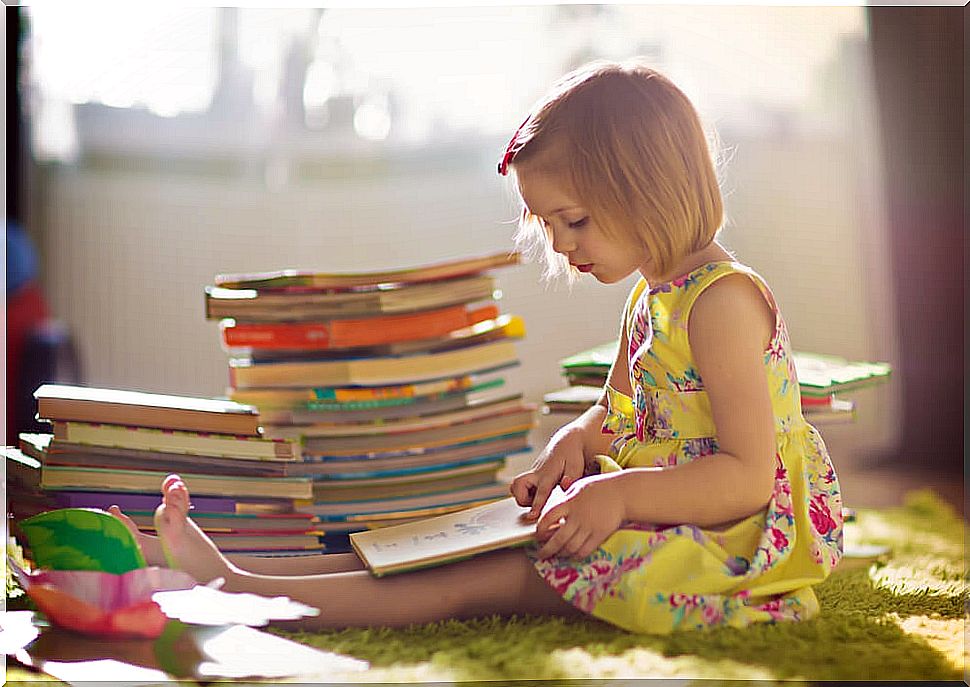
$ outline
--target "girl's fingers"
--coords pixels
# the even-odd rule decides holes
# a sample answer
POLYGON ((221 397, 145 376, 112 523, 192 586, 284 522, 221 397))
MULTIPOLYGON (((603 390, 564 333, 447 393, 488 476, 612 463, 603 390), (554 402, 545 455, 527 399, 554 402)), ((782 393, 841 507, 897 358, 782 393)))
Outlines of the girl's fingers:
POLYGON ((555 534, 555 531, 561 529, 565 518, 567 509, 565 504, 558 504, 545 513, 537 522, 536 534, 538 541, 543 541, 555 534))
POLYGON ((582 530, 576 527, 570 527, 567 523, 560 527, 539 552, 539 556, 543 558, 551 557, 556 555, 563 556, 573 556, 578 549, 586 540, 588 535, 582 530))
POLYGON ((568 489, 571 485, 583 476, 584 468, 584 463, 574 464, 567 463, 564 468, 564 471, 559 483, 562 489, 564 490, 568 489))
POLYGON ((533 503, 535 488, 535 475, 532 473, 526 473, 516 477, 510 485, 510 492, 519 506, 528 506, 533 503))
POLYGON ((540 477, 536 486, 535 493, 532 500, 532 508, 527 517, 531 519, 538 518, 549 496, 554 488, 558 483, 558 479, 552 479, 540 477))
POLYGON ((579 559, 584 559, 594 552, 598 547, 601 542, 600 535, 595 531, 590 533, 586 539, 576 552, 575 557, 579 559))

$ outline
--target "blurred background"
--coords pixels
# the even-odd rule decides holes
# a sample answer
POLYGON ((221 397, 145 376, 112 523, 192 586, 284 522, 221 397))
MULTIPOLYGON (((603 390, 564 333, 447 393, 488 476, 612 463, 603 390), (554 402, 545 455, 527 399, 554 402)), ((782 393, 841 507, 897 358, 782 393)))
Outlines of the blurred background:
MULTIPOLYGON (((33 306, 61 326, 48 334, 74 344, 60 370, 84 384, 190 395, 221 395, 228 380, 216 322, 204 320, 203 289, 217 273, 299 268, 330 272, 387 269, 509 249, 518 207, 507 179, 495 175, 495 163, 529 106, 559 75, 593 58, 644 57, 686 90, 717 139, 728 219, 721 240, 769 281, 786 316, 795 349, 893 363, 891 383, 857 392, 858 421, 825 430, 840 470, 916 469, 962 485, 964 380, 963 17, 961 8, 563 5, 385 9, 293 9, 134 7, 61 3, 6 9, 8 402, 18 369, 10 358, 16 332, 11 298, 27 283, 38 300, 33 306)), ((512 385, 534 401, 562 385, 558 359, 616 336, 620 310, 632 281, 606 287, 585 280, 572 287, 541 283, 539 265, 500 270, 503 310, 524 316, 528 330, 512 385)), ((535 438, 538 447, 560 419, 544 418, 535 438)), ((8 443, 16 425, 8 413, 8 443)))

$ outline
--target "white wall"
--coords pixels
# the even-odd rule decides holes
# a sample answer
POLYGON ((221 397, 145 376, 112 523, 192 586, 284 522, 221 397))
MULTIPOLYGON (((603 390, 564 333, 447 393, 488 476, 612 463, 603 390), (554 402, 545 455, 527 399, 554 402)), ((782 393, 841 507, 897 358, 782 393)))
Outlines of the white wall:
MULTIPOLYGON (((508 249, 515 212, 505 181, 496 177, 489 150, 408 165, 370 166, 367 171, 333 174, 271 191, 258 179, 136 171, 120 165, 98 170, 47 168, 38 177, 41 211, 35 233, 41 237, 44 282, 54 313, 67 322, 78 340, 86 383, 181 394, 220 395, 227 381, 226 355, 220 350, 217 324, 203 319, 203 288, 216 273, 302 267, 325 271, 380 269, 508 249)), ((872 184, 853 144, 822 134, 808 140, 735 136, 727 141, 736 150, 727 175, 729 227, 722 236, 730 248, 768 279, 785 313, 795 348, 861 358, 892 359, 894 335, 888 312, 891 294, 880 288, 886 269, 881 250, 881 225, 873 213, 872 184)), ((615 335, 619 312, 632 280, 608 287, 584 281, 573 288, 540 285, 538 265, 528 265, 496 272, 505 295, 502 310, 524 316, 529 334, 520 345, 522 365, 509 375, 511 386, 537 402, 546 391, 562 386, 557 360, 615 335)), ((896 414, 892 385, 860 393, 859 422, 825 432, 834 451, 846 456, 894 441, 896 414)), ((556 422, 546 417, 535 443, 540 443, 556 422)))

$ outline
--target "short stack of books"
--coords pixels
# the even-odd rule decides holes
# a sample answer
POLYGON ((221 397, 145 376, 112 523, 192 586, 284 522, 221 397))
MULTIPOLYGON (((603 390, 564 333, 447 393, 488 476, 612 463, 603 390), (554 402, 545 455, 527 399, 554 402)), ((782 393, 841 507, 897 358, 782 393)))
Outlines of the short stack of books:
MULTIPOLYGON (((799 384, 802 410, 806 419, 813 424, 828 424, 853 421, 855 417, 855 402, 840 395, 885 380, 891 373, 891 365, 883 362, 857 362, 834 356, 803 352, 792 352, 799 384)), ((567 382, 568 387, 545 394, 544 402, 548 412, 581 413, 599 399, 611 365, 617 352, 618 341, 611 341, 577 353, 560 361, 561 370, 567 382)))
POLYGON ((205 290, 206 318, 220 321, 221 342, 229 357, 229 399, 258 407, 267 436, 300 442, 302 461, 287 466, 287 473, 312 478, 312 497, 297 504, 297 510, 319 517, 331 543, 347 545, 347 533, 460 509, 506 497, 509 487, 496 477, 509 455, 528 450, 528 433, 535 424, 535 407, 504 388, 504 371, 519 363, 514 341, 524 335, 524 324, 518 316, 499 314, 495 279, 486 272, 519 262, 517 254, 500 254, 402 270, 352 274, 334 274, 292 270, 240 275, 220 275, 205 290))
POLYGON ((22 433, 18 450, 28 459, 33 459, 40 471, 39 486, 51 497, 54 507, 106 507, 117 504, 142 528, 152 530, 152 515, 160 500, 160 486, 166 474, 178 472, 192 487, 193 519, 213 536, 223 550, 282 554, 322 550, 316 519, 309 515, 294 512, 294 502, 313 495, 309 479, 288 474, 286 466, 301 460, 298 442, 264 437, 257 409, 231 401, 46 383, 35 391, 39 418, 52 423, 52 434, 22 433))

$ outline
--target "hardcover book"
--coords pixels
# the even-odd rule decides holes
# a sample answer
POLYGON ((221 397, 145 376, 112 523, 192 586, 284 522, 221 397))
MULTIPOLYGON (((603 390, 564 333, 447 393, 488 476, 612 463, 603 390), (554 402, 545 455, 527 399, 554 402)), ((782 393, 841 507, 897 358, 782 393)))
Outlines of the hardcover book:
MULTIPOLYGON (((448 512, 467 507, 473 504, 501 499, 509 495, 509 485, 499 481, 493 481, 486 484, 412 496, 376 499, 343 503, 299 501, 294 504, 296 511, 316 515, 322 523, 342 522, 364 522, 391 521, 448 512)), ((323 528, 329 531, 332 527, 327 523, 323 528)))
POLYGON ((808 396, 824 396, 837 392, 843 392, 882 381, 888 378, 892 370, 888 363, 878 362, 850 361, 842 357, 801 352, 794 352, 793 358, 798 378, 801 394, 808 396))
POLYGON ((521 394, 509 394, 500 397, 486 398, 479 401, 472 401, 455 409, 432 413, 427 415, 412 413, 404 417, 396 418, 389 417, 359 422, 327 422, 311 424, 285 425, 266 425, 265 429, 268 436, 295 438, 356 436, 375 435, 400 434, 474 422, 481 419, 531 408, 521 401, 521 394))
MULTIPOLYGON (((792 351, 792 357, 795 367, 801 395, 806 398, 828 396, 836 392, 843 392, 886 380, 892 372, 891 364, 883 362, 851 361, 837 356, 797 351, 792 351)), ((600 386, 604 383, 617 350, 618 341, 611 341, 579 352, 560 361, 560 365, 570 385, 600 386)))
POLYGON ((500 436, 490 440, 447 446, 442 449, 425 451, 413 454, 392 456, 384 458, 361 458, 349 460, 308 461, 287 465, 287 473, 294 476, 301 475, 333 479, 351 479, 363 475, 393 474, 408 471, 416 472, 442 465, 446 465, 497 458, 529 450, 526 431, 518 434, 500 436))
POLYGON ((337 349, 372 346, 407 341, 438 338, 456 330, 497 318, 499 314, 497 306, 487 305, 473 309, 457 306, 405 314, 353 319, 337 319, 321 322, 238 323, 231 319, 224 320, 221 324, 223 343, 226 348, 246 347, 267 350, 282 349, 311 351, 325 349, 337 349))
MULTIPOLYGON (((43 466, 40 485, 43 489, 56 490, 80 490, 84 491, 103 490, 122 492, 153 493, 159 490, 165 473, 156 471, 62 466, 43 466)), ((306 499, 313 496, 310 479, 295 477, 270 478, 181 473, 193 492, 200 495, 276 499, 306 499)))
POLYGON ((255 407, 228 400, 167 395, 134 391, 56 384, 43 384, 34 393, 38 406, 38 417, 42 419, 142 426, 167 429, 253 436, 259 436, 259 416, 255 407))
POLYGON ((482 392, 504 385, 504 379, 499 378, 482 384, 477 384, 462 391, 418 397, 380 399, 342 403, 319 401, 303 403, 296 407, 262 410, 262 416, 267 424, 299 425, 303 424, 352 423, 393 420, 408 417, 424 416, 466 408, 490 396, 482 392))
POLYGON ((326 480, 313 482, 313 498, 315 502, 344 503, 358 501, 408 497, 467 488, 493 483, 497 473, 504 464, 504 458, 486 463, 480 463, 445 469, 435 473, 416 473, 390 477, 343 481, 326 480))
MULTIPOLYGON (((56 491, 51 497, 58 508, 97 508, 105 510, 112 505, 117 505, 125 512, 154 510, 162 501, 157 489, 161 483, 160 479, 153 493, 135 493, 102 491, 98 490, 108 488, 105 484, 90 490, 66 491, 56 491)), ((223 514, 242 513, 285 513, 292 508, 293 501, 288 499, 268 500, 264 499, 250 500, 216 496, 192 495, 192 504, 195 508, 193 514, 206 513, 219 513, 223 514)))
POLYGON ((68 421, 54 421, 54 440, 85 445, 113 447, 170 453, 193 454, 257 460, 297 460, 301 457, 298 443, 283 439, 165 430, 152 428, 68 421))
POLYGON ((337 290, 385 284, 411 284, 448 279, 477 273, 492 269, 518 264, 520 260, 520 254, 504 252, 492 255, 440 262, 434 264, 394 270, 359 273, 322 273, 304 270, 287 270, 241 274, 222 274, 215 277, 215 284, 222 287, 263 289, 295 286, 337 290))
POLYGON ((444 352, 385 358, 368 358, 328 361, 299 361, 272 363, 257 363, 244 359, 231 359, 230 364, 230 377, 233 388, 336 386, 397 384, 459 376, 516 364, 518 360, 514 344, 510 341, 498 341, 444 352))
POLYGON ((285 466, 287 461, 245 459, 172 453, 103 446, 96 446, 59 441, 49 434, 21 433, 19 437, 19 446, 24 453, 42 461, 44 465, 58 465, 176 471, 203 471, 214 474, 261 476, 287 476, 285 466))
POLYGON ((431 448, 486 439, 531 430, 535 423, 535 408, 526 404, 520 410, 484 418, 474 422, 402 433, 366 436, 308 437, 304 439, 304 454, 311 456, 324 456, 328 457, 374 455, 384 453, 418 451, 431 448))
POLYGON ((398 402, 405 402, 437 395, 458 392, 469 389, 473 383, 473 377, 465 375, 456 377, 411 384, 362 387, 358 386, 334 387, 229 389, 229 396, 242 402, 262 407, 281 408, 325 408, 329 404, 373 403, 375 408, 385 401, 389 405, 398 402))
POLYGON ((451 331, 444 335, 428 339, 401 341, 378 345, 338 349, 293 350, 287 349, 236 348, 228 349, 230 356, 248 358, 254 362, 285 362, 297 360, 333 361, 439 353, 502 340, 521 338, 525 335, 524 319, 516 315, 501 315, 496 318, 482 321, 470 326, 451 331))
POLYGON ((239 321, 273 322, 290 321, 308 321, 324 319, 398 314, 492 299, 495 293, 495 279, 486 275, 477 275, 445 281, 387 288, 383 287, 354 292, 311 291, 286 293, 258 291, 254 289, 225 288, 211 285, 204 287, 206 319, 234 318, 239 321))
MULTIPOLYGON (((197 507, 191 511, 191 517, 203 531, 210 532, 248 534, 299 533, 318 532, 318 519, 307 513, 235 513, 199 512, 197 507)), ((125 512, 141 530, 154 530, 154 509, 149 510, 130 510, 125 512)))

